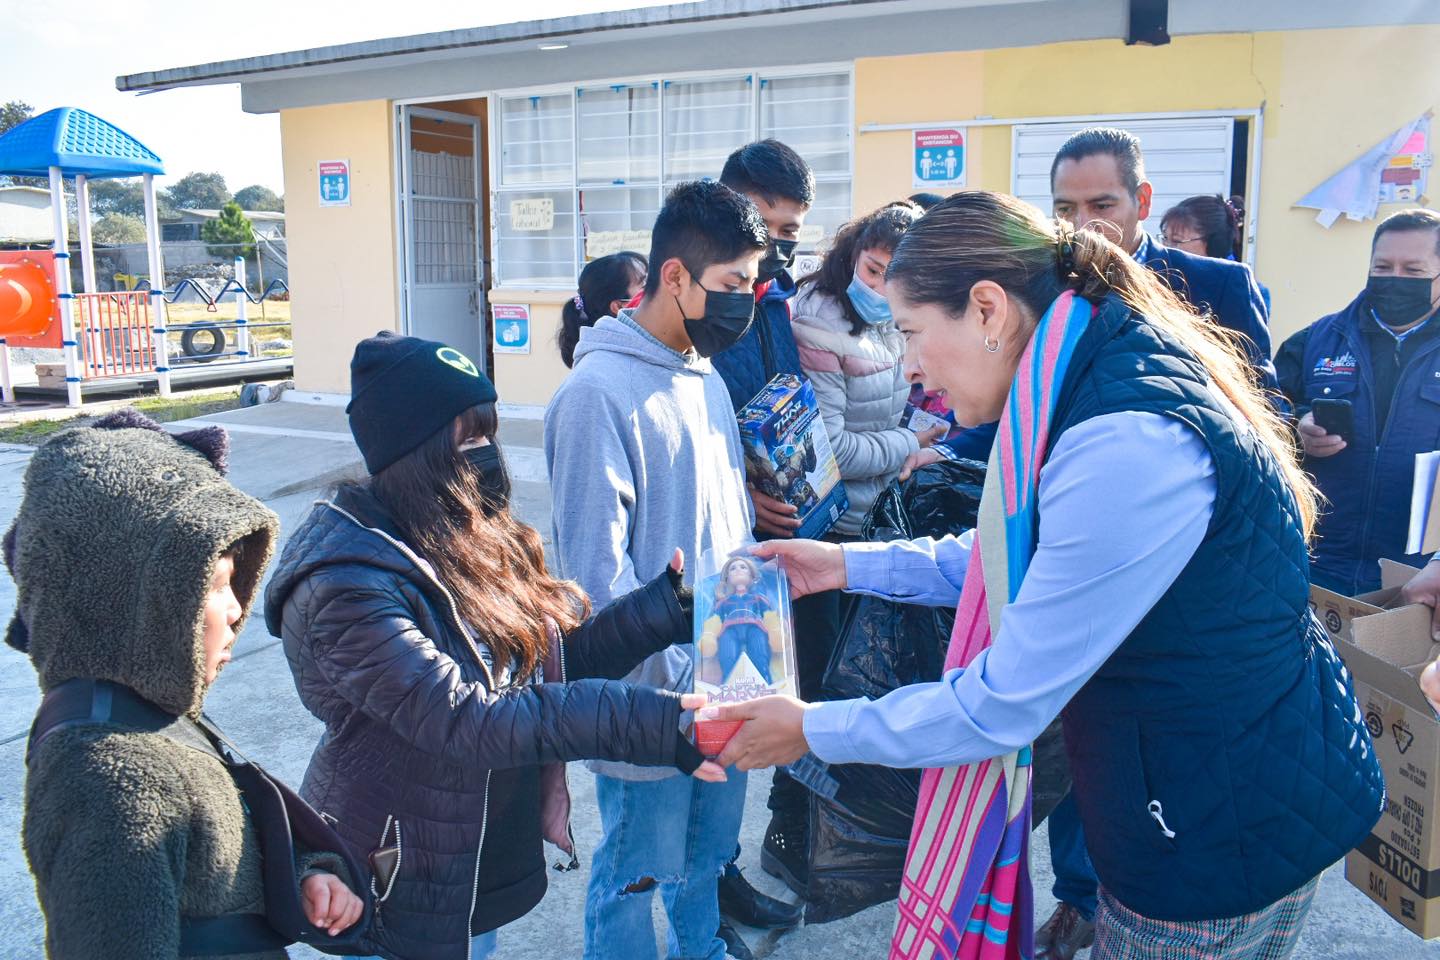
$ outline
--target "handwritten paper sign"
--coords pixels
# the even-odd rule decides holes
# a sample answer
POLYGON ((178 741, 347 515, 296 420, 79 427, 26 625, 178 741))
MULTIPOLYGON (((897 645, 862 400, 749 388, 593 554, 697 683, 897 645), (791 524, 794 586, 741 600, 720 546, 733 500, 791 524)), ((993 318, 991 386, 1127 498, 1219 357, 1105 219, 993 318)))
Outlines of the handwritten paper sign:
POLYGON ((617 231, 593 231, 586 236, 586 259, 591 260, 624 251, 634 251, 648 257, 651 241, 651 230, 619 230, 617 231))
POLYGON ((516 231, 525 232, 543 232, 552 230, 554 225, 554 199, 546 197, 512 200, 510 206, 510 216, 512 228, 516 231))

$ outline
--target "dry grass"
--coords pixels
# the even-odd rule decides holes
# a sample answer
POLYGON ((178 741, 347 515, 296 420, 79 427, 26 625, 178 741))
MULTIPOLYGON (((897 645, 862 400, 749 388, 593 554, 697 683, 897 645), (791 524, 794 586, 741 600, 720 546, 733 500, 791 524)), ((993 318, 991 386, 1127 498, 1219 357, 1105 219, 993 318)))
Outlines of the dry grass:
MULTIPOLYGON (((252 340, 258 343, 276 339, 293 340, 293 329, 291 325, 291 305, 289 301, 268 300, 247 306, 247 320, 251 326, 252 340), (254 325, 269 322, 283 324, 275 327, 254 325)), ((213 313, 202 303, 178 303, 167 306, 168 323, 173 325, 210 322, 214 323, 233 322, 237 317, 238 311, 232 297, 215 305, 213 313)), ((180 334, 171 333, 172 355, 180 354, 180 334)), ((226 336, 233 341, 234 330, 226 330, 226 336)), ((265 354, 282 354, 289 351, 264 351, 265 354)))
MULTIPOLYGON (((239 387, 218 391, 175 395, 167 398, 155 396, 137 398, 128 404, 158 422, 171 422, 239 408, 239 387)), ((0 430, 0 442, 35 445, 60 430, 92 421, 96 416, 83 414, 59 419, 32 419, 0 430)))

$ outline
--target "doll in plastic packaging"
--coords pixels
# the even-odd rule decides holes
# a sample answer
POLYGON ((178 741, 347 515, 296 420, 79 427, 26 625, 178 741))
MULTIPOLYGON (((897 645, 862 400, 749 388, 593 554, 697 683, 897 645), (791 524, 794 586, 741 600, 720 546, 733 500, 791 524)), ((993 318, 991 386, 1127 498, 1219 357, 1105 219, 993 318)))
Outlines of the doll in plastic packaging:
POLYGON ((720 571, 711 616, 706 620, 700 641, 702 660, 702 680, 720 686, 730 679, 743 654, 747 656, 767 685, 784 678, 784 661, 783 632, 779 615, 762 589, 762 573, 760 565, 749 557, 735 556, 728 559, 720 571))

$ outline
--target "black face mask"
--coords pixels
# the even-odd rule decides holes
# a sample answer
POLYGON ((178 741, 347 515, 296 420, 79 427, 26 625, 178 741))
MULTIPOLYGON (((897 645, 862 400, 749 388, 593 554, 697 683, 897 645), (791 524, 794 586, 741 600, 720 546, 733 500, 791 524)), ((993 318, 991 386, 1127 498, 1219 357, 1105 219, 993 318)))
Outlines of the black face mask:
POLYGON ((469 449, 462 452, 462 457, 479 476, 479 485, 487 500, 487 515, 508 507, 510 499, 511 488, 509 476, 497 445, 493 441, 486 445, 469 449))
POLYGON ((1369 276, 1366 286, 1366 300, 1382 322, 1391 327, 1403 327, 1427 317, 1434 307, 1431 295, 1433 278, 1386 276, 1369 276))
POLYGON ((745 292, 729 293, 709 290, 702 287, 706 292, 705 313, 700 319, 690 319, 680 307, 686 331, 696 351, 700 356, 708 358, 724 351, 740 340, 748 330, 754 318, 755 302, 753 293, 745 292))
POLYGON ((774 280, 787 270, 796 257, 794 253, 798 240, 788 240, 772 237, 768 247, 758 266, 758 276, 760 283, 774 280))

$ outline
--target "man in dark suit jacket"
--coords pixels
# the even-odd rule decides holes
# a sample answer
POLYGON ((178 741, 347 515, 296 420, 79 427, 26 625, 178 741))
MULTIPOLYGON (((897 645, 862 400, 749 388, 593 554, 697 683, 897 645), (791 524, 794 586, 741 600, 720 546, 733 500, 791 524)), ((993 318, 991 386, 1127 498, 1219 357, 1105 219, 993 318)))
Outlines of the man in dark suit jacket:
POLYGON ((1054 215, 1071 222, 1076 228, 1100 231, 1139 261, 1165 278, 1176 292, 1200 310, 1212 314, 1219 325, 1243 335, 1245 349, 1267 389, 1278 391, 1271 351, 1267 309, 1258 284, 1248 264, 1194 255, 1162 244, 1140 226, 1150 216, 1153 188, 1145 177, 1139 141, 1129 132, 1113 128, 1090 128, 1076 133, 1061 147, 1052 164, 1051 177, 1054 215))
MULTIPOLYGON (((1140 226, 1150 216, 1153 188, 1146 179, 1139 141, 1129 132, 1113 128, 1089 128, 1076 133, 1061 147, 1052 164, 1051 177, 1054 214, 1079 228, 1099 231, 1166 280, 1175 291, 1222 326, 1243 335, 1243 343, 1258 376, 1282 412, 1289 409, 1280 394, 1271 355, 1267 308, 1250 268, 1242 263, 1199 256, 1164 246, 1140 226)), ((1093 941, 1098 882, 1085 845, 1085 839, 1073 799, 1068 796, 1049 814, 1051 858, 1056 878, 1053 892, 1060 903, 1054 915, 1036 932, 1036 960, 1069 960, 1093 941)), ((1034 770, 1037 780, 1065 781, 1069 772, 1053 764, 1034 770)), ((1043 736, 1059 737, 1054 726, 1043 736)))

